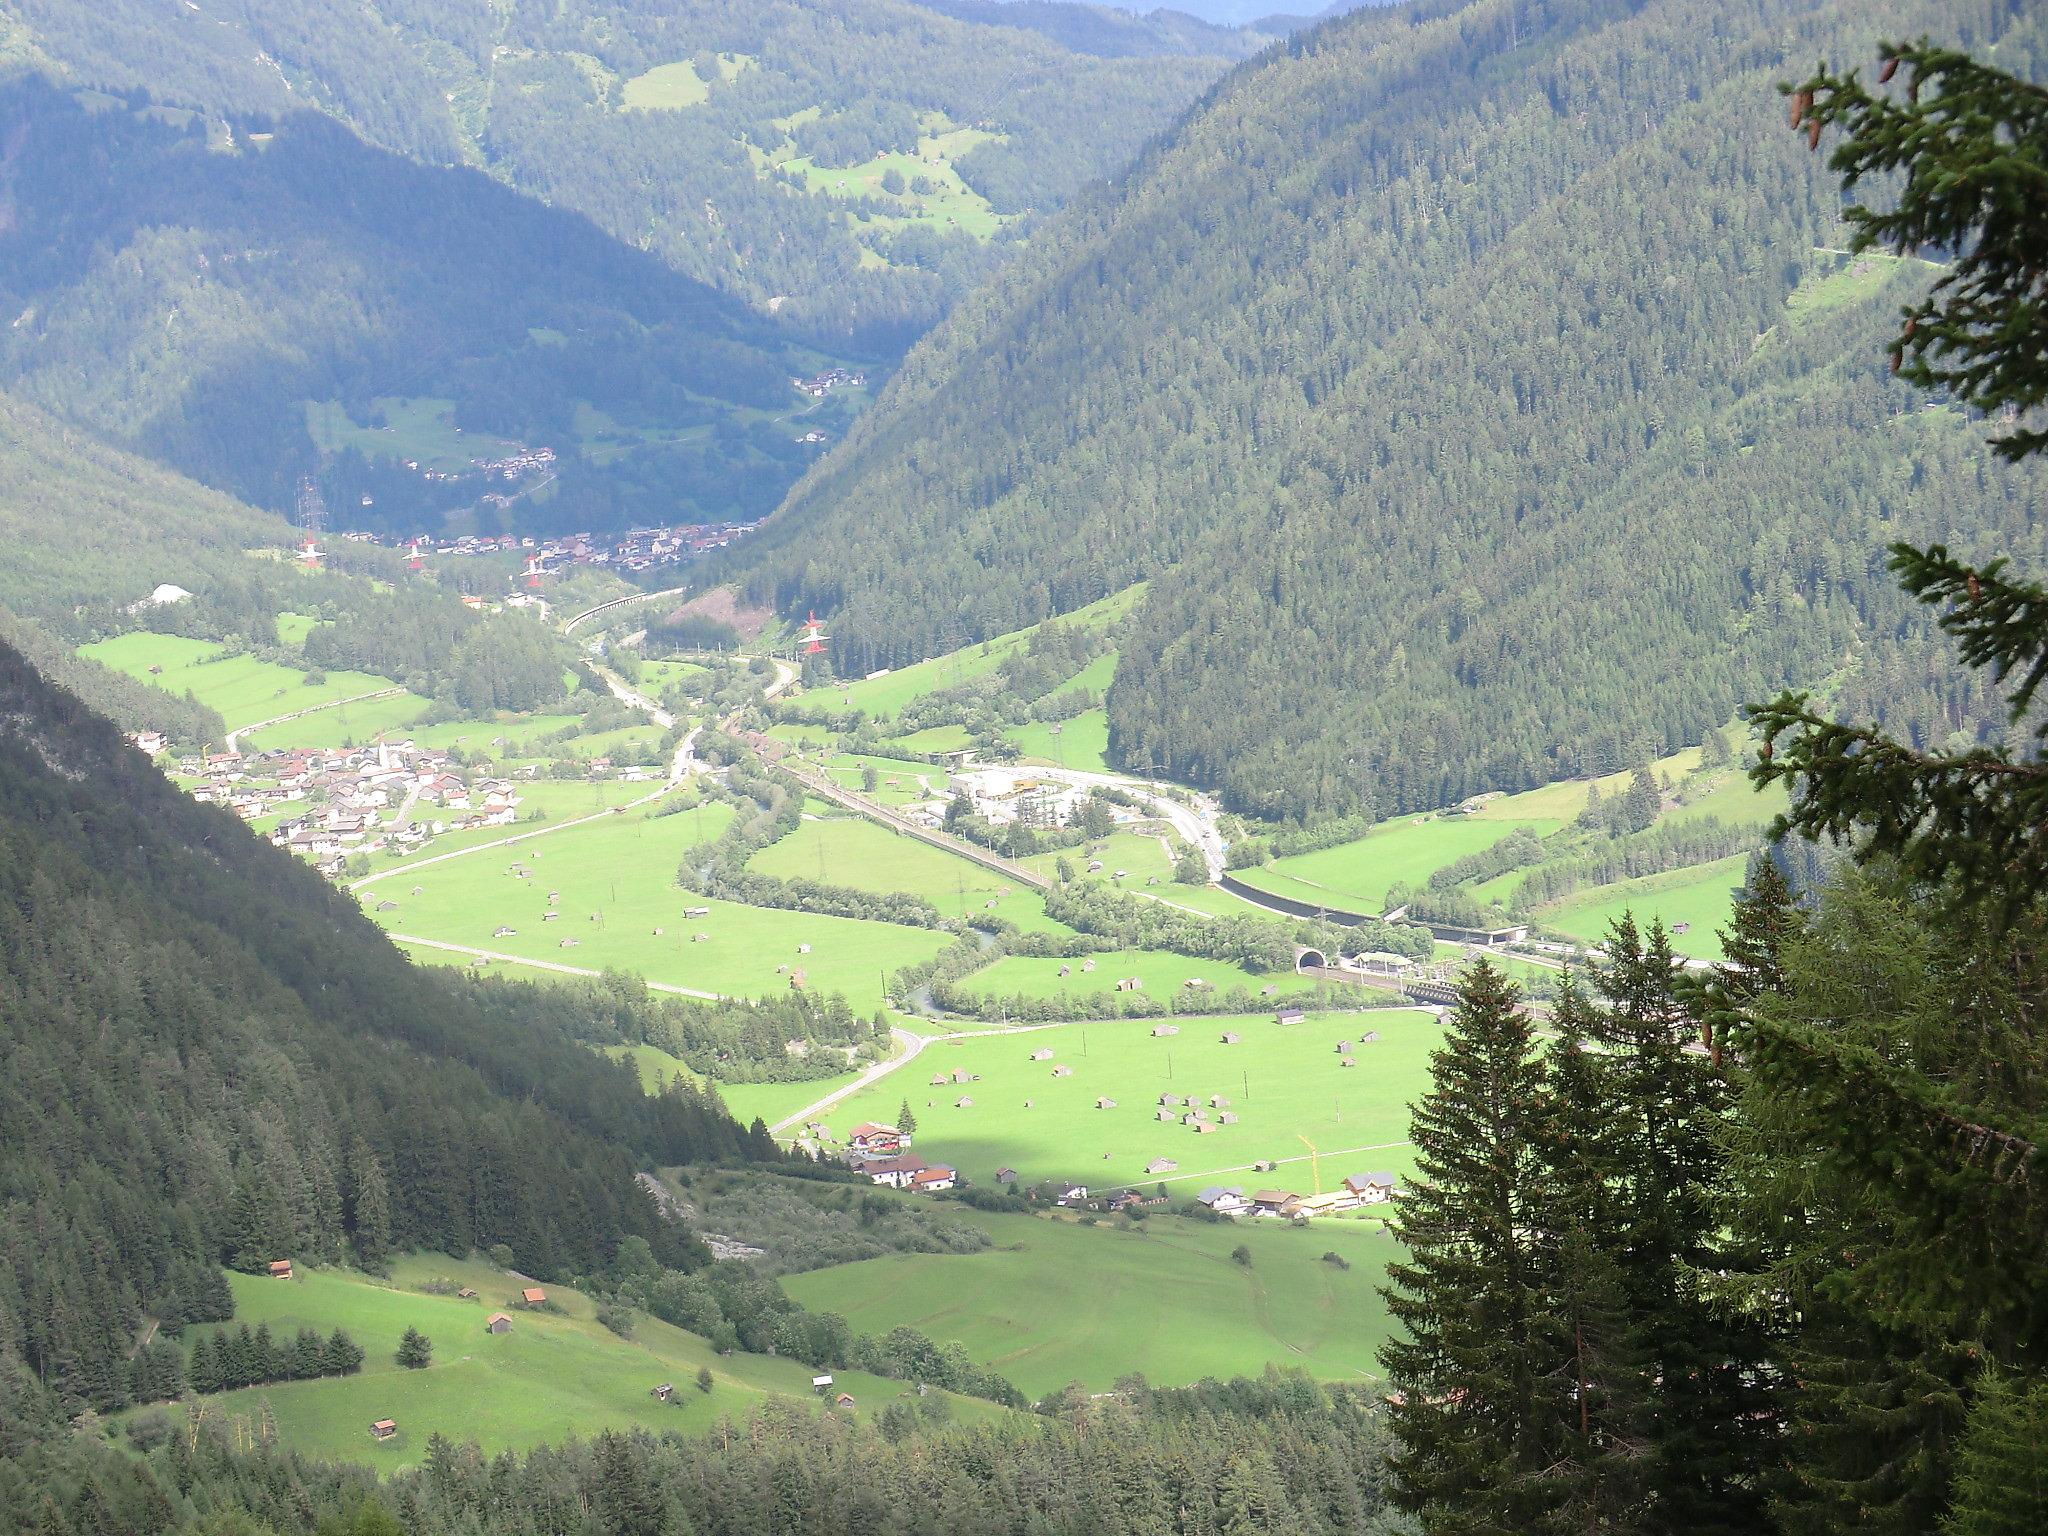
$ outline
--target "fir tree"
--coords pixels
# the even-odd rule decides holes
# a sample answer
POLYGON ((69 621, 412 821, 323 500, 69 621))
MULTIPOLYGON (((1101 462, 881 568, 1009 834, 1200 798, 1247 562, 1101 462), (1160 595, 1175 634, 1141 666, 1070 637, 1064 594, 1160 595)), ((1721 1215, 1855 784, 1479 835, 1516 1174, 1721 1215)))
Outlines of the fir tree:
POLYGON ((1954 1505, 1942 1528, 1943 1536, 2030 1536, 2048 1529, 2048 1382, 2019 1380, 1994 1369, 1978 1382, 1968 1432, 1957 1452, 1954 1505))
POLYGON ((1623 1175, 1602 1063, 1587 1046, 1594 1006, 1569 974, 1560 985, 1551 1018, 1552 1039, 1545 1053, 1545 1091, 1538 1149, 1546 1193, 1540 1264, 1546 1298, 1541 1335, 1546 1366, 1544 1408, 1553 1443, 1550 1527, 1558 1531, 1623 1532, 1646 1529, 1649 1501, 1646 1452, 1652 1438, 1647 1364, 1619 1265, 1631 1236, 1620 1224, 1615 1194, 1623 1175))
POLYGON ((391 1239, 391 1209, 387 1180, 381 1163, 361 1139, 357 1138, 352 1144, 349 1161, 353 1187, 349 1213, 350 1233, 358 1262, 366 1271, 380 1272, 388 1259, 391 1239))
POLYGON ((432 1351, 431 1340, 410 1325, 405 1331, 395 1355, 398 1364, 409 1369, 422 1369, 431 1363, 432 1351))
POLYGON ((1678 968, 1660 924, 1644 935, 1627 915, 1613 925, 1599 985, 1604 1005, 1588 1014, 1589 1035, 1599 1047, 1615 1156, 1610 1184, 1615 1230, 1627 1234, 1618 1272, 1652 1381, 1656 1431, 1649 1475, 1660 1522, 1693 1533, 1754 1531, 1761 1518, 1762 1493, 1757 1479, 1774 1423, 1763 1366, 1765 1338, 1753 1318, 1713 1302, 1704 1280, 1738 1263, 1721 1239, 1725 1171, 1718 1140, 1728 1108, 1726 1088, 1705 1057, 1685 1050, 1696 1023, 1679 996, 1678 968))
POLYGON ((917 1126, 916 1118, 906 1096, 899 1109, 899 1113, 896 1119, 896 1128, 905 1135, 911 1135, 915 1133, 917 1126))
POLYGON ((1542 1109, 1541 1069, 1518 990, 1484 959, 1464 979, 1440 1049, 1431 1058, 1432 1088, 1415 1107, 1411 1130, 1419 1173, 1403 1215, 1411 1262, 1390 1264, 1385 1297, 1404 1334, 1381 1348, 1380 1360, 1399 1390, 1392 1416, 1402 1447, 1394 1458, 1395 1498, 1433 1534, 1532 1529, 1547 1499, 1537 1331, 1544 1304, 1532 1240, 1545 1204, 1533 1153, 1542 1109))

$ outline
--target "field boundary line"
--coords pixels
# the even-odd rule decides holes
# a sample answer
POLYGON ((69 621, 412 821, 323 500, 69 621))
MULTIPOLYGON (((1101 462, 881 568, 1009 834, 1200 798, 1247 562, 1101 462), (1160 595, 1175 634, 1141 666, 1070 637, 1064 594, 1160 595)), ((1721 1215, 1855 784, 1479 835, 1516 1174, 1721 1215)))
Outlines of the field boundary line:
MULTIPOLYGON (((591 979, 601 979, 604 973, 598 970, 521 956, 417 936, 393 932, 388 937, 395 943, 413 944, 433 949, 591 979)), ((724 994, 641 978, 647 990, 711 1001, 727 1001, 724 994)))
POLYGON ((441 863, 494 849, 513 845, 639 808, 663 797, 675 785, 665 784, 656 790, 626 803, 537 829, 432 856, 363 877, 348 884, 346 888, 352 893, 370 885, 396 876, 413 872, 441 863))
POLYGON ((240 727, 226 732, 225 743, 228 753, 238 752, 237 742, 239 737, 318 713, 356 703, 402 694, 407 691, 401 684, 326 702, 240 727))

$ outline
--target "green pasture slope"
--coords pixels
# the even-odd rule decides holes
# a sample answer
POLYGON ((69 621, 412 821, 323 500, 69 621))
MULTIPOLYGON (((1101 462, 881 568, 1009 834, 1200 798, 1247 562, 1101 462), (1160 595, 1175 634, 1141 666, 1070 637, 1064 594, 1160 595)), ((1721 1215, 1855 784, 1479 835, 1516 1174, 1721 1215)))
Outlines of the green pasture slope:
POLYGON ((144 682, 178 695, 188 692, 220 713, 231 730, 297 711, 334 704, 341 699, 398 686, 392 679, 359 672, 328 671, 321 683, 309 685, 304 672, 244 655, 229 655, 215 642, 144 632, 132 632, 80 647, 80 654, 144 682))
POLYGON ((1046 763, 1065 768, 1094 772, 1112 772, 1106 759, 1108 732, 1106 711, 1099 706, 1062 722, 1036 722, 1007 730, 1003 735, 1017 747, 1022 761, 1046 763))
POLYGON ((341 704, 243 736, 238 744, 245 753, 288 748, 341 748, 370 745, 381 736, 394 740, 412 739, 412 727, 433 707, 431 701, 410 693, 400 693, 392 696, 341 704))
POLYGON ((1017 885, 973 862, 855 815, 835 814, 801 822, 795 832, 754 854, 748 867, 780 878, 816 880, 876 893, 904 893, 923 898, 945 916, 984 920, 999 915, 1027 931, 1067 931, 1045 915, 1043 898, 1029 887, 1017 885))
POLYGON ((717 1089, 728 1110, 740 1123, 750 1125, 756 1117, 771 1126, 851 1082, 859 1075, 857 1071, 848 1071, 830 1077, 805 1081, 719 1084, 717 1089))
POLYGON ((1594 944, 1606 938, 1612 921, 1628 910, 1642 927, 1657 918, 1670 930, 1677 924, 1687 924, 1687 932, 1671 934, 1672 949, 1681 955, 1710 961, 1724 958, 1719 932, 1730 922, 1734 895, 1745 879, 1748 859, 1746 855, 1736 855, 1708 864, 1581 891, 1539 911, 1536 920, 1544 927, 1594 944))
POLYGON ((825 1122, 839 1137, 864 1120, 892 1121, 907 1098, 917 1119, 916 1150, 985 1183, 1006 1165, 1028 1182, 1056 1178, 1113 1187, 1159 1183, 1144 1167, 1156 1157, 1173 1157, 1180 1167, 1164 1176, 1169 1188, 1189 1196, 1208 1183, 1262 1183, 1312 1193, 1311 1145, 1319 1155, 1326 1189, 1344 1175, 1378 1169, 1408 1172, 1409 1105, 1429 1086, 1429 1054, 1441 1043, 1441 1024, 1425 1010, 1390 1009, 1358 1014, 1311 1014, 1304 1023, 1282 1028, 1270 1014, 1178 1019, 1178 1036, 1152 1037, 1153 1020, 1096 1021, 932 1041, 914 1060, 837 1105, 825 1122), (1239 1121, 1206 1135, 1155 1117, 1162 1092, 1206 1102, 1220 1094, 1239 1121), (1351 1041, 1356 1067, 1343 1068, 1336 1046, 1351 1041), (1274 1173, 1253 1175, 1251 1164, 1268 1158, 1282 1164, 1274 1173), (1114 1109, 1095 1108, 1098 1096, 1116 1100, 1114 1109), (1055 1066, 1072 1067, 1071 1077, 1053 1077, 1055 1066), (1043 1048, 1054 1052, 1048 1061, 1030 1059, 1043 1048), (949 1080, 956 1069, 969 1075, 963 1084, 949 1080), (1239 1034, 1238 1044, 1223 1044, 1225 1032, 1239 1034), (1359 1043, 1373 1029, 1379 1041, 1359 1043))
MULTIPOLYGON (((358 1375, 265 1385, 200 1399, 204 1413, 258 1422, 266 1401, 284 1446, 311 1456, 341 1459, 392 1469, 420 1464, 436 1432, 458 1444, 474 1439, 486 1453, 523 1449, 611 1428, 703 1432, 726 1414, 739 1418, 771 1396, 811 1398, 808 1366, 754 1354, 720 1357, 704 1339, 643 1316, 628 1341, 597 1324, 589 1298, 560 1286, 545 1287, 560 1312, 529 1312, 510 1304, 524 1282, 481 1262, 420 1254, 399 1261, 389 1282, 343 1270, 302 1270, 293 1281, 233 1275, 237 1319, 288 1337, 301 1326, 347 1330, 368 1355, 358 1375), (433 1341, 433 1362, 421 1371, 396 1366, 393 1353, 405 1328, 416 1327, 433 1341), (441 1278, 479 1290, 475 1300, 424 1294, 418 1287, 441 1278), (499 1309, 515 1316, 510 1333, 487 1334, 485 1317, 499 1309), (383 1417, 397 1421, 397 1436, 374 1442, 367 1427, 383 1417), (650 1390, 665 1381, 676 1386, 675 1404, 657 1402, 650 1390), (706 1365, 713 1371, 713 1391, 699 1391, 695 1374, 706 1365)), ((855 1414, 870 1414, 907 1393, 905 1384, 852 1372, 835 1372, 842 1389, 856 1397, 855 1414)), ((1002 1411, 978 1400, 951 1398, 958 1415, 993 1418, 1002 1411)))
MULTIPOLYGON (((875 719, 893 718, 909 702, 925 695, 975 679, 997 669, 1007 658, 1028 644, 1035 630, 1025 629, 992 638, 985 642, 900 668, 876 678, 853 681, 814 691, 815 697, 839 708, 859 708, 875 719)), ((1126 616, 1145 590, 1143 582, 1060 617, 1056 622, 1069 628, 1102 629, 1126 616)))
POLYGON ((1246 884, 1278 895, 1348 909, 1384 910, 1388 888, 1398 883, 1422 884, 1434 870, 1460 857, 1486 849, 1520 826, 1542 837, 1558 829, 1563 820, 1531 817, 1511 819, 1433 814, 1386 822, 1358 840, 1276 860, 1267 867, 1236 872, 1246 884))
POLYGON ((734 996, 759 996, 788 989, 789 979, 777 966, 802 967, 812 991, 843 992, 857 1009, 870 1010, 881 1003, 884 974, 933 957, 950 939, 939 931, 706 900, 680 888, 676 875, 683 851, 701 837, 716 836, 731 808, 715 804, 662 817, 639 809, 416 871, 419 895, 401 877, 369 887, 363 894, 373 917, 392 932, 591 970, 617 969, 658 982, 734 996), (559 919, 544 921, 549 891, 560 891, 559 919), (690 906, 709 906, 710 916, 687 920, 682 914, 690 906), (502 924, 518 931, 500 938, 493 931, 502 924), (514 875, 515 865, 532 871, 530 880, 514 875))
POLYGON ((1396 1247, 1377 1222, 1319 1222, 1302 1231, 1263 1219, 1212 1225, 1158 1214, 1136 1225, 1110 1220, 1092 1228, 1061 1219, 958 1211, 947 1213, 985 1227, 998 1246, 974 1255, 897 1255, 788 1277, 785 1289, 807 1307, 838 1312, 861 1332, 913 1325, 942 1343, 954 1342, 1035 1398, 1076 1382, 1100 1392, 1131 1371, 1162 1387, 1260 1373, 1268 1364, 1301 1368, 1324 1380, 1371 1380, 1390 1322, 1376 1288, 1396 1247), (1230 1258, 1240 1244, 1250 1251, 1249 1267, 1230 1258), (1331 1251, 1346 1259, 1348 1269, 1322 1260, 1331 1251))

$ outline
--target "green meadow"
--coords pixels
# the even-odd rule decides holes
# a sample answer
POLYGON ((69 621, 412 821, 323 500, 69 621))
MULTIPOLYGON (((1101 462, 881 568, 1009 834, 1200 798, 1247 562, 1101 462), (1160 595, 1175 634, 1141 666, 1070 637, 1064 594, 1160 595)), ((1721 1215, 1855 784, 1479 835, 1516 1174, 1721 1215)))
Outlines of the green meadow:
POLYGON ((1029 931, 1067 931, 1045 915, 1043 898, 1029 887, 1017 885, 970 861, 857 816, 842 814, 803 820, 794 833, 757 852, 748 867, 782 878, 815 880, 877 893, 901 892, 924 898, 945 916, 975 918, 1002 917, 1029 931))
POLYGON ((989 1181, 998 1167, 1014 1167, 1026 1182, 1056 1178, 1116 1187, 1157 1182, 1144 1166, 1158 1156, 1177 1160, 1168 1187, 1190 1195, 1207 1182, 1243 1183, 1257 1160, 1282 1161, 1282 1169, 1259 1179, 1312 1193, 1311 1142, 1320 1157, 1325 1189, 1347 1174, 1380 1168, 1406 1172, 1409 1106, 1428 1086, 1428 1058, 1442 1038, 1437 1017, 1416 1009, 1385 1009, 1362 1014, 1310 1014, 1303 1024, 1280 1027, 1271 1014, 1176 1019, 1179 1035, 1155 1038, 1151 1020, 1096 1021, 932 1041, 912 1062, 842 1102, 825 1119, 838 1136, 865 1120, 892 1122, 906 1097, 917 1119, 916 1149, 924 1156, 953 1163, 974 1180, 989 1181), (1208 1097, 1220 1094, 1239 1121, 1206 1135, 1156 1117, 1162 1093, 1197 1098, 1214 1120, 1208 1097), (1356 1067, 1343 1068, 1338 1043, 1350 1042, 1356 1067), (1115 1100, 1114 1109, 1096 1108, 1099 1096, 1115 1100), (1054 1077, 1057 1066, 1072 1067, 1072 1076, 1054 1077), (1040 1049, 1054 1052, 1049 1060, 1031 1060, 1040 1049))
POLYGON ((997 1246, 971 1255, 897 1255, 790 1277, 784 1287, 807 1307, 838 1312, 861 1332, 913 1325, 941 1343, 959 1342, 976 1361, 999 1371, 1030 1396, 1043 1396, 1076 1381, 1100 1392, 1131 1371, 1162 1387, 1260 1373, 1268 1364, 1300 1368, 1327 1380, 1370 1380, 1390 1322, 1376 1289, 1396 1245, 1377 1223, 1333 1220, 1298 1230, 1268 1219, 1212 1225, 1158 1214, 1134 1225, 1118 1219, 1089 1228, 1069 1219, 948 1211, 987 1229, 997 1246), (1240 1245, 1250 1251, 1248 1267, 1230 1257, 1240 1245), (1349 1267, 1323 1260, 1335 1251, 1349 1267))
MULTIPOLYGON (((967 682, 997 669, 1008 657, 1029 644, 1033 629, 1015 631, 947 654, 899 668, 875 678, 854 681, 818 690, 818 696, 841 708, 857 708, 878 719, 892 718, 908 703, 927 694, 967 682)), ((1071 628, 1102 629, 1127 615, 1145 590, 1143 582, 1060 617, 1059 623, 1071 628)))
MULTIPOLYGON (((799 175, 810 193, 826 197, 871 199, 888 207, 886 214, 855 214, 856 224, 892 228, 912 223, 956 229, 982 240, 991 236, 1007 219, 961 179, 953 163, 978 144, 1000 136, 978 129, 951 126, 940 114, 927 114, 915 152, 891 151, 852 167, 821 167, 793 152, 794 145, 786 144, 772 153, 753 150, 756 165, 799 175), (882 181, 891 170, 900 174, 906 187, 901 193, 889 193, 882 181), (923 194, 910 189, 919 177, 932 186, 923 194)), ((815 113, 813 108, 780 120, 789 129, 815 113)))
POLYGON ((1194 958, 1168 950, 1118 950, 1074 958, 1007 955, 961 979, 962 990, 986 996, 1044 998, 1067 994, 1109 992, 1118 978, 1137 978, 1143 996, 1158 1000, 1182 993, 1188 980, 1202 980, 1215 992, 1225 992, 1238 985, 1256 995, 1265 985, 1289 986, 1297 978, 1260 975, 1224 961, 1194 958), (1092 973, 1081 969, 1086 959, 1096 962, 1092 973), (1058 973, 1064 966, 1070 973, 1063 977, 1058 973))
MULTIPOLYGON (((419 851, 407 854, 386 850, 365 854, 372 876, 402 869, 440 855, 535 832, 623 804, 646 793, 650 786, 607 780, 535 780, 517 785, 519 821, 509 827, 483 827, 448 831, 430 839, 419 851), (528 819, 540 811, 540 820, 528 819)), ((426 822, 462 814, 422 803, 415 806, 411 819, 426 822)))
POLYGON ((328 671, 321 683, 308 685, 305 672, 248 656, 226 654, 216 642, 137 631, 81 646, 79 654, 176 695, 188 692, 220 713, 231 730, 293 712, 328 705, 352 696, 398 686, 391 679, 360 672, 328 671))
POLYGON ((1538 910, 1537 919, 1541 926, 1590 943, 1604 941, 1612 921, 1628 910, 1642 927, 1659 918, 1669 930, 1683 923, 1688 931, 1671 935, 1673 951, 1696 959, 1717 960, 1724 956, 1718 932, 1730 922, 1734 895, 1744 881, 1748 860, 1746 855, 1737 855, 1708 864, 1580 891, 1554 905, 1538 910))
POLYGON ((757 996, 788 989, 790 968, 803 968, 811 990, 843 993, 861 1010, 880 1005, 884 974, 932 957, 949 939, 941 932, 884 923, 746 906, 698 897, 677 885, 677 872, 684 848, 721 830, 731 809, 718 803, 662 817, 636 810, 417 871, 420 895, 393 879, 364 892, 375 920, 394 932, 591 970, 618 969, 654 981, 736 996, 757 996), (683 910, 696 905, 712 909, 704 918, 684 918, 683 910), (392 911, 376 910, 385 899, 397 903, 392 911), (551 890, 561 894, 552 909, 546 899, 551 890), (517 931, 498 937, 500 925, 517 931))
POLYGON ((1098 707, 1062 722, 1036 722, 1004 731, 1005 738, 1016 745, 1022 760, 1049 763, 1060 767, 1095 772, 1112 772, 1106 760, 1108 733, 1106 712, 1098 707))
POLYGON ((1052 879, 1063 859, 1075 873, 1075 878, 1101 880, 1128 890, 1143 889, 1148 878, 1158 877, 1162 888, 1172 878, 1173 860, 1156 835, 1121 829, 1100 840, 1075 848, 1031 856, 1023 862, 1052 879), (1090 861, 1099 861, 1104 868, 1091 875, 1086 871, 1090 861), (1123 871, 1124 879, 1117 880, 1117 871, 1123 871))
POLYGON ((1434 870, 1468 854, 1485 850, 1520 826, 1542 837, 1562 826, 1562 820, 1536 817, 1451 816, 1430 814, 1384 823, 1356 841, 1276 860, 1266 867, 1236 872, 1248 886, 1300 900, 1343 908, 1384 911, 1388 889, 1398 883, 1423 884, 1434 870))
POLYGON ((324 453, 339 453, 352 448, 367 458, 388 461, 414 460, 422 467, 454 473, 469 471, 473 459, 497 458, 519 451, 521 444, 481 433, 467 433, 454 422, 454 400, 442 397, 380 397, 372 402, 373 413, 381 420, 358 424, 340 401, 306 401, 304 407, 308 433, 324 453))
MULTIPOLYGON (((478 1443, 486 1453, 521 1449, 614 1428, 703 1432, 724 1416, 740 1417, 772 1396, 814 1400, 808 1366, 755 1354, 720 1357, 703 1339, 643 1315, 628 1341, 597 1324, 589 1298, 560 1286, 545 1287, 559 1312, 529 1311, 510 1305, 524 1282, 482 1262, 422 1254, 400 1260, 388 1282, 348 1271, 303 1269, 293 1281, 233 1275, 237 1319, 288 1336, 300 1327, 347 1330, 368 1355, 358 1375, 259 1386, 200 1399, 205 1414, 257 1423, 267 1402, 282 1445, 307 1455, 363 1462, 387 1470, 420 1464, 432 1435, 478 1443), (401 1368, 392 1357, 405 1328, 416 1327, 433 1341, 433 1362, 423 1370, 401 1368), (477 1299, 425 1294, 419 1287, 440 1279, 474 1287, 477 1299), (368 1425, 384 1417, 397 1421, 398 1435, 382 1443, 371 1438, 368 1425), (509 1333, 489 1335, 484 1319, 498 1309, 514 1315, 509 1333), (655 1400, 650 1389, 666 1381, 678 1389, 671 1405, 655 1400), (712 1392, 699 1391, 695 1374, 707 1365, 714 1375, 712 1392)), ((852 1372, 834 1372, 840 1388, 856 1397, 855 1413, 867 1414, 906 1394, 905 1384, 852 1372)), ((998 1417, 1002 1411, 976 1400, 952 1398, 959 1417, 998 1417)))
POLYGON ((848 1071, 831 1077, 815 1080, 773 1083, 717 1084, 718 1092, 731 1114, 743 1125, 750 1125, 757 1116, 766 1124, 772 1126, 856 1079, 858 1072, 848 1071))
POLYGON ((700 104, 708 99, 710 89, 689 61, 678 61, 659 65, 621 83, 620 110, 677 110, 700 104))
POLYGON ((880 804, 892 807, 940 797, 945 794, 946 769, 916 760, 834 752, 822 753, 818 765, 826 775, 843 788, 863 793, 864 769, 871 765, 877 772, 877 786, 868 797, 880 804))
POLYGON ((239 738, 243 752, 256 752, 287 748, 339 748, 369 745, 382 736, 395 740, 412 738, 412 726, 433 707, 432 702, 409 693, 336 705, 304 718, 287 721, 239 738))

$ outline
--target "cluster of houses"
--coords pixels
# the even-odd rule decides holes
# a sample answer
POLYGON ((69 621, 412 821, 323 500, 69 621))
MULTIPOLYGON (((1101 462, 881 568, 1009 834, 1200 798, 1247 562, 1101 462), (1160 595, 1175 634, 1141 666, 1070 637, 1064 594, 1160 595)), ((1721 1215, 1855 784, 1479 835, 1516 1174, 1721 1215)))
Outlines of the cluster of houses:
POLYGON ((822 399, 835 389, 866 386, 865 373, 843 368, 832 368, 807 378, 791 378, 792 387, 802 394, 815 399, 822 399))
MULTIPOLYGON (((848 1166, 866 1175, 875 1185, 933 1195, 959 1187, 964 1183, 954 1166, 930 1162, 909 1151, 911 1137, 896 1127, 864 1121, 849 1132, 843 1157, 848 1166)), ((815 1137, 822 1138, 826 1133, 821 1124, 806 1128, 815 1137)))
MULTIPOLYGON (((417 540, 352 529, 340 536, 355 541, 409 550, 416 555, 464 557, 517 553, 526 557, 531 575, 543 576, 583 564, 637 571, 688 561, 741 540, 758 527, 758 522, 721 521, 657 527, 633 528, 611 540, 586 531, 545 538, 466 534, 417 540)), ((480 470, 514 479, 536 467, 553 467, 553 451, 541 448, 500 460, 476 461, 480 470)))
POLYGON ((1332 1192, 1303 1195, 1280 1189, 1260 1189, 1249 1194, 1240 1186, 1212 1186, 1199 1191, 1196 1201, 1219 1216, 1233 1219, 1250 1216, 1292 1220, 1342 1214, 1372 1205, 1384 1204, 1395 1198, 1399 1183, 1391 1172, 1377 1171, 1348 1176, 1332 1192))
MULTIPOLYGON (((310 858, 331 874, 339 874, 344 860, 353 853, 389 849, 408 852, 447 830, 512 824, 522 797, 511 779, 465 776, 447 753, 402 743, 380 742, 375 747, 280 749, 246 755, 233 751, 183 758, 173 766, 199 802, 223 805, 248 822, 272 815, 282 817, 268 834, 272 843, 310 858), (418 806, 430 807, 432 814, 411 815, 418 806)), ((129 738, 144 753, 159 757, 168 745, 159 733, 144 731, 129 738)))

